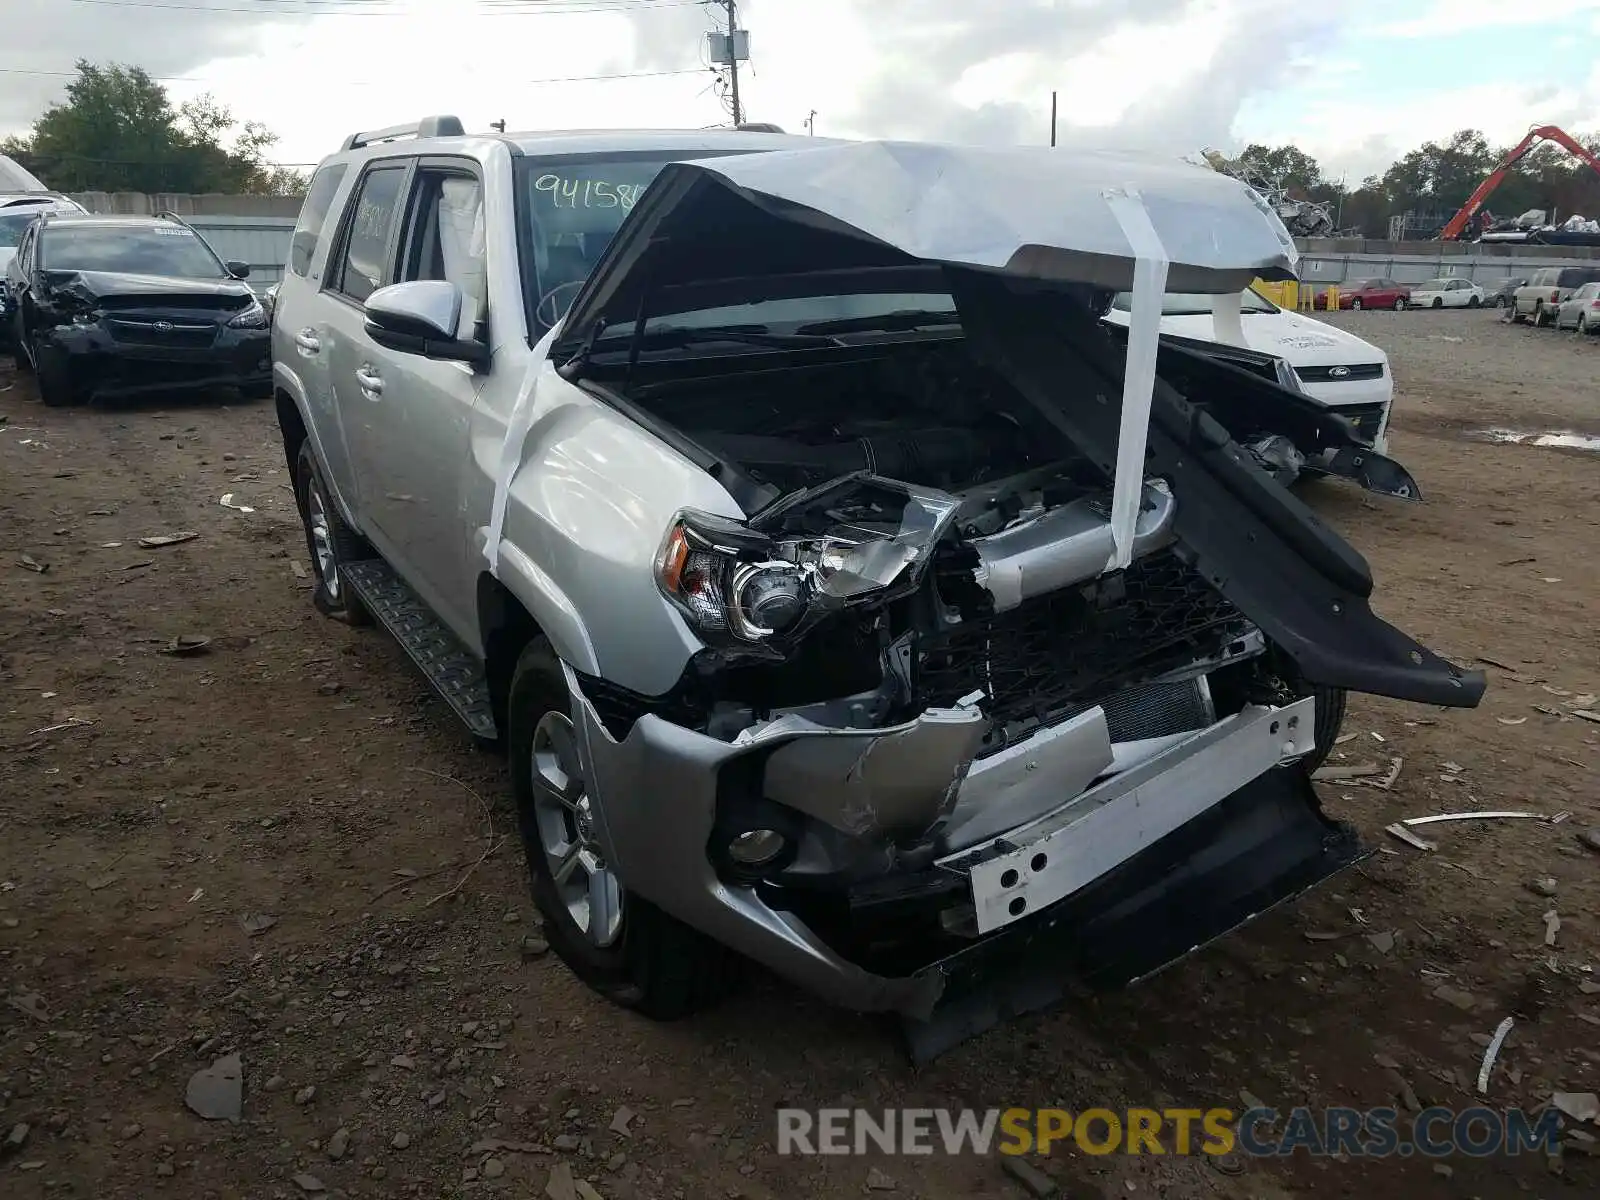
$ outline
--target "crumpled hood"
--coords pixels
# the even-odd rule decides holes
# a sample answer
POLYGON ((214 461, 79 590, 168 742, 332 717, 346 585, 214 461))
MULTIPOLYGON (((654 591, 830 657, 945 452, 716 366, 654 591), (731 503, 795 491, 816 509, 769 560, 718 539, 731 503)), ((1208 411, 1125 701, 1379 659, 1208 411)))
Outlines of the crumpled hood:
POLYGON ((46 277, 55 289, 71 292, 88 299, 101 299, 114 297, 197 298, 206 300, 209 306, 227 307, 216 301, 236 300, 242 308, 253 294, 247 283, 237 280, 220 278, 212 280, 178 278, 162 276, 85 271, 47 271, 46 277))
POLYGON ((1130 289, 1136 260, 1161 255, 1169 262, 1168 288, 1218 293, 1244 288, 1253 278, 1292 279, 1298 254, 1283 224, 1257 194, 1236 179, 1177 160, 1153 160, 1116 154, 891 142, 840 143, 679 163, 666 167, 626 220, 569 312, 562 340, 585 337, 598 321, 631 320, 646 295, 652 316, 671 311, 671 290, 694 287, 702 304, 705 285, 722 280, 729 296, 760 294, 754 280, 932 264, 975 268, 1020 278, 1130 289))
MULTIPOLYGON (((1296 366, 1343 365, 1387 363, 1387 356, 1380 348, 1344 330, 1294 312, 1282 311, 1275 314, 1262 313, 1244 314, 1240 318, 1247 348, 1283 358, 1296 366)), ((1208 314, 1163 315, 1160 328, 1163 333, 1204 341, 1219 341, 1212 316, 1208 314)), ((1104 319, 1122 326, 1128 325, 1128 312, 1114 309, 1104 319)))

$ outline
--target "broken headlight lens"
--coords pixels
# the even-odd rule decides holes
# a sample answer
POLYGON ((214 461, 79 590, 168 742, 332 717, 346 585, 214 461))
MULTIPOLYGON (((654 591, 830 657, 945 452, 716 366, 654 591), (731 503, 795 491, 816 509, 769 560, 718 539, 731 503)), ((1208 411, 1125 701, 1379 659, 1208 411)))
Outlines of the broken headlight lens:
POLYGON ((661 590, 689 619, 699 634, 715 640, 725 637, 754 644, 793 628, 805 614, 811 599, 810 586, 799 564, 772 559, 770 542, 736 523, 700 514, 681 516, 670 529, 656 560, 656 577, 661 590))
POLYGON ((773 518, 771 535, 728 519, 695 512, 682 512, 669 530, 656 560, 656 577, 661 590, 708 640, 755 644, 785 635, 795 636, 825 614, 879 596, 904 582, 913 584, 932 547, 956 511, 956 500, 943 494, 919 492, 892 481, 850 476, 800 497, 773 518))

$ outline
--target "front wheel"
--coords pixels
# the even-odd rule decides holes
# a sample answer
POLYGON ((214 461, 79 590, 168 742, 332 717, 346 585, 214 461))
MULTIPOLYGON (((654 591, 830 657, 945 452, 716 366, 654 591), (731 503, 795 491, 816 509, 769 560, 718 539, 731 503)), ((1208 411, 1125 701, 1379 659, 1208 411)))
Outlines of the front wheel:
POLYGON ((355 626, 370 624, 371 617, 364 605, 348 588, 343 569, 344 565, 373 557, 365 543, 343 520, 334 504, 308 437, 301 444, 297 458, 296 497, 303 521, 315 582, 313 601, 321 612, 355 626))
MULTIPOLYGON (((1444 306, 1442 298, 1436 298, 1432 302, 1431 307, 1435 309, 1442 309, 1444 306)), ((1397 308, 1399 307, 1399 303, 1397 300, 1397 308)))
POLYGON ((679 1019, 719 1001, 736 983, 740 960, 731 951, 627 890, 599 841, 599 799, 589 788, 571 716, 571 700, 559 659, 546 639, 537 636, 522 652, 513 675, 508 699, 509 765, 533 896, 545 920, 545 938, 565 964, 592 989, 618 1004, 656 1020, 679 1019))
POLYGON ((55 408, 72 406, 83 402, 85 397, 81 386, 75 379, 71 364, 66 354, 58 350, 53 350, 45 344, 42 338, 36 335, 32 344, 32 355, 36 372, 40 399, 46 406, 55 408))

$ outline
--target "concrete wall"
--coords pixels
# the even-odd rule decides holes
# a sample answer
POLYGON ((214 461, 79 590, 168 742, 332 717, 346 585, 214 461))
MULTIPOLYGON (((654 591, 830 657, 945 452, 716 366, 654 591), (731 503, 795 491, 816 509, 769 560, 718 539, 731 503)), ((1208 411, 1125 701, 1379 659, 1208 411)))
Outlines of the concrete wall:
POLYGON ((1510 276, 1527 276, 1542 268, 1569 265, 1585 266, 1600 263, 1598 248, 1431 242, 1388 242, 1327 239, 1296 239, 1302 254, 1300 269, 1303 281, 1314 284, 1336 284, 1367 277, 1387 277, 1404 284, 1415 284, 1441 276, 1454 276, 1482 283, 1510 276))
POLYGON ((300 210, 301 197, 232 195, 228 194, 151 194, 124 192, 86 192, 72 194, 72 198, 94 213, 130 215, 149 215, 168 210, 186 218, 202 216, 250 217, 286 219, 292 225, 300 210))

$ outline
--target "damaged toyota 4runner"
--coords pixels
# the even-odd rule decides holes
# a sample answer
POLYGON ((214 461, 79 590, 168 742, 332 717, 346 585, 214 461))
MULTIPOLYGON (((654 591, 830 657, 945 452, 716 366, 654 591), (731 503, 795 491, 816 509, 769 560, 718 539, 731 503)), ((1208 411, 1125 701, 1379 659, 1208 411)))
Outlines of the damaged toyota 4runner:
POLYGON ((314 178, 273 323, 279 413, 324 611, 391 630, 475 733, 506 746, 535 895, 554 949, 592 987, 651 1016, 674 1017, 716 998, 749 958, 841 1004, 902 1015, 918 1053, 931 1053, 999 1016, 1049 1001, 1068 978, 1121 982, 1144 976, 1361 858, 1354 831, 1322 814, 1309 775, 1334 742, 1351 689, 1445 707, 1477 705, 1484 679, 1444 661, 1372 614, 1368 565, 1230 437, 1290 393, 1256 372, 1158 339, 1163 291, 1235 296, 1252 278, 1291 278, 1297 258, 1283 226, 1241 183, 1187 164, 1054 152, 829 141, 750 133, 468 136, 448 117, 353 139, 314 178), (1116 291, 1135 296, 1125 334, 1097 320, 1116 291))

